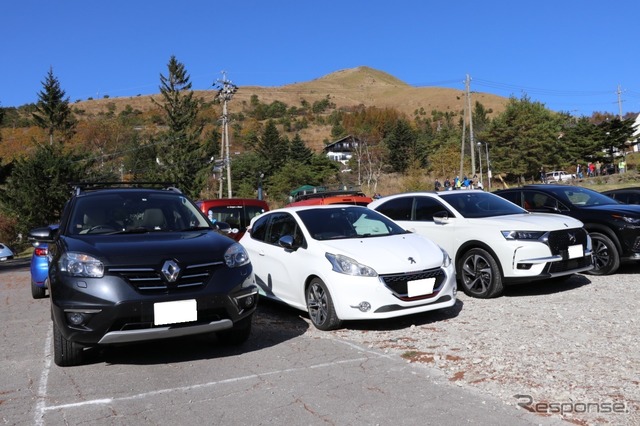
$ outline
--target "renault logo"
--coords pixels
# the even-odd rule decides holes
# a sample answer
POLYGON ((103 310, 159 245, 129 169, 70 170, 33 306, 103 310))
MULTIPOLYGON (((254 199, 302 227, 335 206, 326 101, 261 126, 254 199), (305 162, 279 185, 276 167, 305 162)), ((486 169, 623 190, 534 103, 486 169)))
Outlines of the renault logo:
POLYGON ((175 282, 178 277, 180 272, 180 268, 176 262, 172 260, 167 260, 163 265, 161 271, 164 276, 168 282, 175 282))
POLYGON ((412 258, 414 257, 409 257, 408 260, 409 260, 411 264, 415 264, 417 262, 412 258))

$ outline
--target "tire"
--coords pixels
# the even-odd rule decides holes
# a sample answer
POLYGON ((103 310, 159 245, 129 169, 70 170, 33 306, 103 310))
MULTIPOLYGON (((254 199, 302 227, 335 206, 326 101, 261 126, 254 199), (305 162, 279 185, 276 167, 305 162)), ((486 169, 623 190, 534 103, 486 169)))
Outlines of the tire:
POLYGON ((64 338, 54 321, 53 326, 54 354, 54 361, 56 365, 64 367, 67 366, 73 366, 81 364, 83 360, 83 347, 64 338))
POLYGON ((41 299, 45 297, 46 297, 46 288, 37 286, 32 280, 31 283, 31 291, 33 299, 41 299))
POLYGON ((305 292, 306 294, 307 308, 310 319, 313 324, 317 329, 325 331, 337 329, 341 326, 341 321, 337 316, 332 300, 332 298, 324 282, 318 278, 314 278, 308 286, 305 292))
POLYGON ((594 269, 588 272, 590 275, 607 275, 615 273, 620 268, 620 258, 618 250, 615 244, 609 237, 604 234, 594 232, 589 234, 592 240, 594 264, 594 269))
POLYGON ((485 299, 496 297, 502 294, 504 287, 501 272, 497 262, 491 254, 485 250, 480 248, 474 248, 463 254, 458 263, 457 272, 459 286, 468 296, 485 299))
POLYGON ((246 342, 250 336, 252 327, 252 322, 253 312, 252 314, 235 323, 233 328, 215 333, 217 337, 222 344, 235 346, 239 346, 246 342))

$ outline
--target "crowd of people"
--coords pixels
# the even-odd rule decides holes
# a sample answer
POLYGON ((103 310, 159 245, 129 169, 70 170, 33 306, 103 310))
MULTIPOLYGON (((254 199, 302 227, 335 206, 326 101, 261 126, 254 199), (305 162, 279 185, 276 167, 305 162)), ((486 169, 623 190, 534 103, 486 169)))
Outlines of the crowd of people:
POLYGON ((448 176, 444 181, 444 183, 441 183, 439 178, 436 178, 434 185, 434 190, 437 191, 447 190, 474 189, 483 189, 482 183, 478 179, 477 175, 475 175, 470 179, 465 175, 461 180, 459 176, 456 176, 452 181, 448 176))

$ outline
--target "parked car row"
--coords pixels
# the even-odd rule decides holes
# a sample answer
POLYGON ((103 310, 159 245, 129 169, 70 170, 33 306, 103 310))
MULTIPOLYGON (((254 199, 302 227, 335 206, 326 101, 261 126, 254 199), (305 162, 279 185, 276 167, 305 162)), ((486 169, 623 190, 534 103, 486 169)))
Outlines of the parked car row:
POLYGON ((31 230, 30 235, 36 242, 32 262, 32 297, 45 297, 47 288, 51 299, 55 364, 63 366, 81 364, 85 348, 214 332, 222 342, 240 344, 249 337, 258 294, 307 312, 313 325, 322 330, 338 329, 345 320, 389 318, 450 307, 456 303, 457 287, 476 299, 500 296, 506 285, 565 277, 582 272, 597 274, 614 273, 621 261, 640 259, 640 206, 622 204, 593 190, 567 185, 532 185, 493 193, 475 191, 416 192, 391 195, 363 205, 352 203, 327 204, 328 197, 309 197, 307 202, 270 211, 265 201, 243 199, 210 200, 194 203, 174 188, 79 188, 66 205, 59 225, 31 230))

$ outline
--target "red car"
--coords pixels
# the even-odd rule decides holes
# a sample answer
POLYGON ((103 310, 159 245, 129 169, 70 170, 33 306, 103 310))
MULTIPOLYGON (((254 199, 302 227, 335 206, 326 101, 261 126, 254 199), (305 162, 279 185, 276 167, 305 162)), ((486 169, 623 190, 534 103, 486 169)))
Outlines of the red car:
POLYGON ((341 190, 337 191, 322 191, 299 194, 294 197, 291 203, 289 203, 286 207, 317 205, 340 204, 345 204, 366 206, 373 201, 372 198, 357 190, 341 190))
POLYGON ((212 222, 221 222, 226 223, 230 226, 231 231, 228 235, 238 242, 244 234, 252 218, 261 214, 269 210, 269 207, 266 201, 257 199, 241 198, 225 198, 219 199, 203 200, 196 202, 201 211, 207 215, 212 222))

